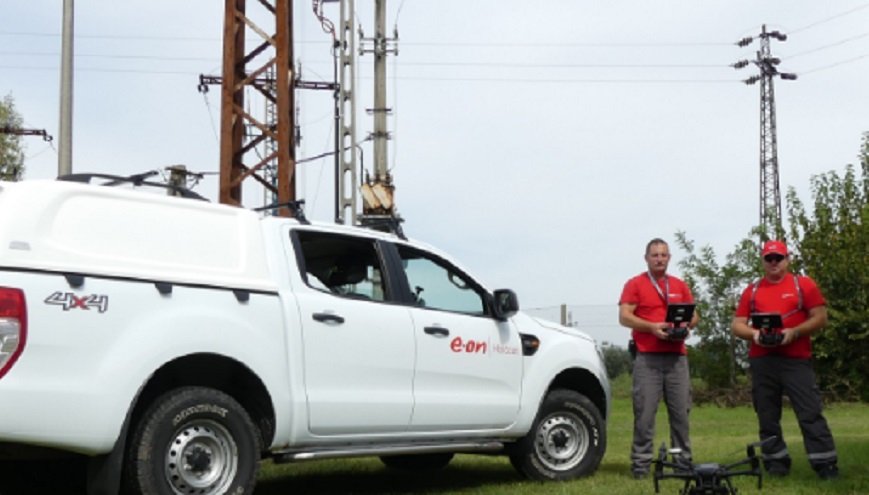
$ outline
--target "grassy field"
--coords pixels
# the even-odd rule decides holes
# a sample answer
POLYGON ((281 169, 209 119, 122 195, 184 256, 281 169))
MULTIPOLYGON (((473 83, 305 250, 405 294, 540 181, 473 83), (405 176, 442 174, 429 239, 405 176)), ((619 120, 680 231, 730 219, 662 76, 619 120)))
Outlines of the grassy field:
MULTIPOLYGON (((515 472, 506 458, 463 455, 457 456, 444 471, 413 473, 388 470, 375 458, 328 461, 280 465, 264 464, 256 491, 256 495, 272 495, 292 493, 319 494, 492 494, 582 494, 587 495, 654 494, 653 479, 634 480, 630 477, 629 456, 632 428, 631 402, 623 393, 617 393, 608 428, 608 449, 600 468, 594 476, 566 483, 542 483, 526 481, 515 472)), ((763 489, 758 491, 755 477, 733 478, 741 494, 759 493, 771 495, 810 494, 869 494, 869 404, 835 404, 827 407, 826 414, 837 443, 842 477, 836 481, 820 482, 809 466, 793 411, 786 409, 783 420, 785 435, 794 463, 790 477, 783 479, 763 479, 763 489)), ((751 407, 724 409, 712 405, 693 408, 691 415, 691 434, 696 462, 731 462, 744 457, 746 445, 756 440, 757 424, 751 407)), ((667 438, 666 415, 662 407, 658 413, 657 446, 667 438)), ((678 480, 662 480, 660 494, 677 494, 682 486, 678 480)))
MULTIPOLYGON (((387 469, 377 458, 350 459, 275 465, 268 461, 263 464, 255 495, 304 494, 308 495, 441 494, 529 495, 579 494, 590 495, 655 494, 652 479, 635 480, 630 477, 629 456, 632 428, 631 402, 627 396, 629 387, 625 380, 617 380, 614 385, 614 402, 608 429, 608 449, 599 469, 593 476, 569 482, 557 483, 531 482, 519 476, 506 458, 465 455, 457 456, 444 470, 425 472, 404 472, 387 469)), ((826 407, 826 415, 836 440, 840 460, 841 480, 823 482, 818 480, 807 461, 795 417, 790 409, 785 410, 783 426, 794 463, 790 477, 782 479, 764 479, 762 491, 757 489, 756 478, 733 478, 740 494, 797 495, 869 494, 869 404, 834 404, 826 407)), ((756 418, 751 407, 725 408, 702 406, 691 411, 691 434, 696 462, 728 463, 744 458, 746 445, 756 440, 756 418)), ((0 495, 49 495, 83 493, 68 485, 69 477, 51 476, 49 485, 64 487, 34 490, 34 484, 5 486, 5 475, 0 471, 0 495)), ((656 445, 660 445, 668 436, 665 412, 661 406, 658 416, 656 445)), ((682 484, 677 480, 662 480, 660 494, 678 494, 682 484)))

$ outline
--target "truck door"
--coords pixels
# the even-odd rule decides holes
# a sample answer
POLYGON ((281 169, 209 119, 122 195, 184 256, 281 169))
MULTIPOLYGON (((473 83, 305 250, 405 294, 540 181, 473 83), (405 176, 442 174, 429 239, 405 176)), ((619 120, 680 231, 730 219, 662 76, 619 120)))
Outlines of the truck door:
POLYGON ((483 429, 505 428, 514 422, 519 408, 523 367, 523 358, 518 334, 510 322, 497 321, 489 313, 485 292, 476 282, 450 263, 427 252, 401 245, 398 250, 413 300, 411 312, 415 329, 417 358, 414 382, 414 411, 410 427, 417 431, 483 429))
POLYGON ((415 348, 413 324, 406 306, 392 303, 393 284, 385 279, 377 243, 371 239, 309 231, 295 230, 294 244, 306 286, 295 291, 302 322, 305 385, 307 397, 310 432, 321 435, 362 434, 407 431, 414 403, 412 391, 415 348))

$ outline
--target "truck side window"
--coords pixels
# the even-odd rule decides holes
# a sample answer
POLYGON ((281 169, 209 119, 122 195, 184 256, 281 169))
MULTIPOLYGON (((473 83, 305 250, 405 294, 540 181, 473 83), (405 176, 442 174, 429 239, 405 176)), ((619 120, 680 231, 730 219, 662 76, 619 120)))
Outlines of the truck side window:
POLYGON ((486 308, 481 291, 464 274, 424 253, 404 246, 398 246, 399 252, 410 289, 414 295, 417 306, 476 315, 486 315, 486 308))
POLYGON ((346 297, 383 301, 387 298, 382 269, 374 240, 347 236, 304 231, 298 231, 297 234, 304 264, 300 268, 301 274, 308 286, 326 292, 346 297))

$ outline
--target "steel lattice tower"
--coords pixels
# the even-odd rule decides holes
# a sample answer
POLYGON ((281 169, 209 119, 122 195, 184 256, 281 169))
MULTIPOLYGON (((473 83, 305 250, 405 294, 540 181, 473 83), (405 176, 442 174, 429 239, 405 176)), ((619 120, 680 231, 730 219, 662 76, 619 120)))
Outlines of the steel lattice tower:
POLYGON ((242 206, 242 182, 249 177, 256 180, 275 195, 279 204, 295 201, 295 164, 294 85, 292 37, 292 0, 276 0, 272 3, 263 0, 254 4, 264 8, 265 19, 274 19, 274 24, 266 29, 259 27, 247 13, 245 0, 226 0, 224 26, 224 58, 223 62, 219 201, 225 204, 242 206), (245 107, 245 88, 255 89, 276 107, 276 122, 265 122, 248 113, 245 107), (251 165, 245 163, 245 156, 266 139, 276 144, 270 153, 251 165), (246 35, 248 30, 260 39, 253 50, 246 50, 246 35), (276 162, 276 183, 264 172, 276 162), (275 75, 275 80, 269 81, 264 76, 270 72, 275 75), (247 131, 256 129, 254 135, 247 131))
POLYGON ((774 65, 771 61, 769 37, 764 26, 760 44, 761 48, 758 57, 762 75, 760 83, 760 201, 759 224, 763 226, 768 235, 778 237, 777 233, 781 230, 781 201, 777 146, 776 116, 773 77, 776 73, 774 65))
MULTIPOLYGON (((765 236, 780 237, 783 232, 782 223, 782 214, 777 146, 776 116, 773 77, 778 76, 786 80, 796 79, 796 74, 780 73, 775 67, 780 63, 780 59, 770 56, 770 37, 784 42, 788 37, 777 31, 767 32, 765 24, 760 35, 760 49, 757 53, 757 58, 752 62, 760 69, 760 75, 753 76, 743 82, 747 84, 760 83, 760 200, 759 225, 763 227, 765 236)), ((753 38, 746 38, 737 43, 740 46, 745 46, 752 42, 753 38)), ((733 65, 738 69, 748 65, 749 61, 741 61, 733 65)))

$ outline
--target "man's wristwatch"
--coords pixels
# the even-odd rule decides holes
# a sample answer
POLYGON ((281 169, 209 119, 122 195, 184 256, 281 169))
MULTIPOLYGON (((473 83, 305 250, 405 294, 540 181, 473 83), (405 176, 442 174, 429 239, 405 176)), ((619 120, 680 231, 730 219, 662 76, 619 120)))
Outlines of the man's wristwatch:
POLYGON ((793 340, 796 340, 798 337, 799 339, 799 331, 796 329, 794 329, 792 330, 793 340))

